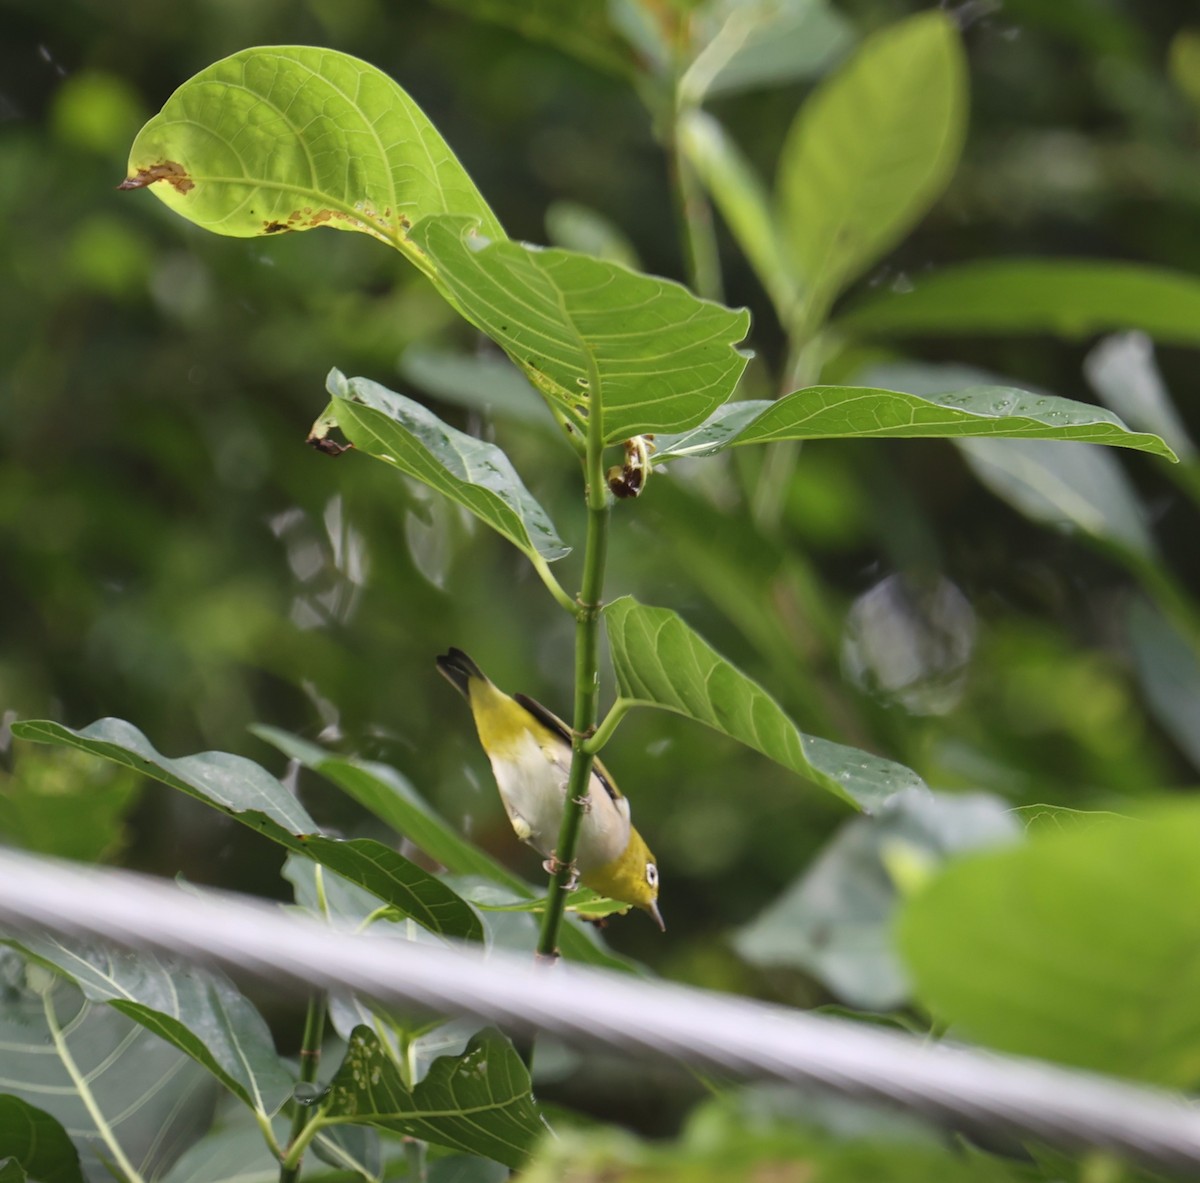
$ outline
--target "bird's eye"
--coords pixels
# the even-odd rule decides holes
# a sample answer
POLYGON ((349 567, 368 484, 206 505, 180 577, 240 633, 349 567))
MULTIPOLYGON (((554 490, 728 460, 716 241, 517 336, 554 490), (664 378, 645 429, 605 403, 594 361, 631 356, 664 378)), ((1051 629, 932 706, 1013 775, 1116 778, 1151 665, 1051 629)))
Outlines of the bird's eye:
POLYGON ((645 875, 648 885, 653 888, 658 886, 658 872, 655 863, 647 863, 645 870, 645 875))

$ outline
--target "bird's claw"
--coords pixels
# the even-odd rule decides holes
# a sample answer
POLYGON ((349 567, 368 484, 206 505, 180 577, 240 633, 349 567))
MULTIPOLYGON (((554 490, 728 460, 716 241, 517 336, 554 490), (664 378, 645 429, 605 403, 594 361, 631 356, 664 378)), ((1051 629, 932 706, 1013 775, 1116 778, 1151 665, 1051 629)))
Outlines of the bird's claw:
POLYGON ((564 887, 569 891, 574 890, 578 883, 579 879, 578 873, 572 864, 563 863, 554 855, 552 855, 543 862, 543 869, 553 876, 557 876, 562 870, 570 870, 570 875, 564 887))

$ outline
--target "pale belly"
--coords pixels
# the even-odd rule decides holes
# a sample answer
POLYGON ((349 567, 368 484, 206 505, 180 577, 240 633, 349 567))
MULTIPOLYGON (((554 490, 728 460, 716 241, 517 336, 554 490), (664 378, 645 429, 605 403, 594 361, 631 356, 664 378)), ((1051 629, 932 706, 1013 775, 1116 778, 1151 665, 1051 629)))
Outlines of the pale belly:
MULTIPOLYGON (((547 857, 554 853, 562 820, 569 766, 569 752, 564 751, 561 757, 548 756, 531 736, 526 736, 523 750, 513 758, 492 758, 491 763, 508 816, 518 837, 547 857)), ((599 780, 593 775, 589 789, 588 804, 582 820, 575 863, 582 876, 617 859, 628 845, 630 826, 627 812, 618 807, 599 780)))

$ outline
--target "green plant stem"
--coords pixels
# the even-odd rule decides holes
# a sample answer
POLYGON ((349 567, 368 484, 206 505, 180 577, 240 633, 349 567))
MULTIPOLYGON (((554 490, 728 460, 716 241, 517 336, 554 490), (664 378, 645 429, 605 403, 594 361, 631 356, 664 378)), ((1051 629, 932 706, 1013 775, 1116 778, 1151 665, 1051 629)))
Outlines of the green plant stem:
POLYGON ((567 611, 573 615, 578 611, 576 603, 565 590, 551 571, 548 562, 540 555, 535 552, 529 555, 532 564, 535 570, 556 602, 567 611))
MULTIPOLYGON (((309 999, 300 1053, 299 1085, 311 1085, 316 1081, 325 1029, 327 1010, 327 1001, 324 993, 314 993, 309 999)), ((303 1134, 313 1115, 312 1107, 294 1100, 295 1109, 293 1114, 288 1144, 289 1153, 281 1166, 280 1183, 293 1183, 299 1177, 301 1162, 299 1158, 290 1163, 291 1151, 303 1134)))
POLYGON ((576 630, 573 752, 564 808, 537 949, 538 957, 550 961, 556 956, 557 940, 568 892, 575 875, 574 860, 594 758, 586 743, 596 731, 599 695, 599 637, 610 518, 610 498, 603 466, 604 441, 599 371, 589 353, 590 408, 585 466, 587 521, 582 587, 575 607, 576 630))
POLYGON ((43 1008, 56 1052, 97 1130, 128 1183, 143 1183, 143 1178, 129 1160, 100 1108, 86 1078, 80 1070, 69 1050, 66 1039, 58 1022, 52 1000, 52 984, 42 991, 43 1008))
POLYGON ((682 241, 686 277, 692 290, 701 297, 718 301, 723 299, 723 287, 718 249, 711 205, 697 174, 680 146, 677 132, 680 112, 673 108, 669 120, 665 145, 672 196, 682 241))
POLYGON ((591 737, 583 745, 584 749, 594 755, 598 754, 611 738, 617 727, 628 712, 636 705, 632 699, 618 698, 614 703, 591 737))

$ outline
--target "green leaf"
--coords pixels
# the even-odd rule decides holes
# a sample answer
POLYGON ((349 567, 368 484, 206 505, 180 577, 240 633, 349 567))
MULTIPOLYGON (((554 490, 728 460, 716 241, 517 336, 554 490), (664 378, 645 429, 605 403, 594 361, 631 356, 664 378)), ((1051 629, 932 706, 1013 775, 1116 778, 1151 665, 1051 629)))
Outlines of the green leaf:
POLYGON ((549 563, 565 556, 571 550, 559 538, 547 514, 528 491, 506 455, 499 448, 446 425, 425 407, 366 378, 345 378, 336 368, 328 375, 327 388, 334 398, 321 422, 333 422, 357 448, 385 462, 450 498, 502 535, 530 557, 539 555, 549 563))
POLYGON ((379 896, 435 933, 479 940, 483 930, 475 911, 442 882, 378 841, 367 839, 339 840, 325 837, 293 795, 271 774, 250 760, 229 753, 211 752, 175 759, 160 755, 139 730, 121 719, 104 719, 77 731, 51 721, 24 721, 13 724, 13 734, 20 738, 78 748, 137 771, 202 801, 290 850, 310 857, 379 896))
POLYGON ((7 1157, 0 1160, 0 1183, 25 1183, 28 1177, 18 1159, 7 1157))
POLYGON ((45 751, 25 749, 14 760, 11 776, 0 773, 0 834, 5 842, 42 854, 88 862, 97 862, 118 856, 125 841, 125 818, 135 804, 142 784, 136 776, 79 752, 64 750, 45 751))
POLYGON ((954 1024, 957 1034, 1015 1053, 1037 1056, 1175 1087, 1192 1088, 1200 1081, 1200 949, 1195 938, 1195 919, 1200 909, 1200 807, 1189 804, 1160 808, 1146 818, 1115 820, 1065 832, 1038 831, 1022 846, 972 857, 948 867, 909 902, 899 918, 898 943, 922 1003, 941 1019, 954 1024))
POLYGON ((0 1075, 4 1091, 48 1113, 69 1132, 80 1155, 83 1176, 88 1179, 111 1179, 112 1143, 118 1145, 144 1178, 152 1177, 196 1135, 196 1114, 210 1107, 213 1079, 175 1048, 110 1007, 92 1004, 69 981, 36 965, 26 964, 15 951, 0 949, 0 989, 4 990, 0 1013, 0 1075), (69 1069, 64 1056, 69 1057, 76 1075, 69 1069))
POLYGON ((1129 607, 1127 625, 1137 677, 1151 715, 1187 757, 1194 769, 1200 770, 1200 659, 1188 637, 1165 616, 1145 600, 1135 599, 1129 607))
POLYGON ((839 328, 856 334, 913 335, 1048 333, 1074 340, 1110 330, 1141 329, 1163 344, 1200 345, 1200 279, 1184 273, 1127 263, 1089 260, 1056 260, 1014 259, 949 267, 915 279, 912 292, 875 296, 856 304, 837 322, 839 328))
POLYGON ((318 1120, 325 1122, 369 1122, 408 1136, 491 1158, 518 1170, 546 1129, 533 1100, 528 1072, 509 1041, 497 1031, 487 1029, 473 1037, 461 1057, 441 1057, 433 1063, 424 1079, 410 1089, 405 1085, 396 1066, 369 1028, 356 1029, 342 1064, 331 1081, 329 1099, 318 1120))
POLYGON ((150 184, 162 202, 203 228, 224 235, 247 237, 322 226, 368 233, 414 256, 405 239, 405 229, 429 214, 471 215, 491 237, 504 236, 498 222, 447 144, 409 96, 384 73, 360 60, 333 50, 301 46, 247 48, 208 67, 180 86, 137 136, 130 153, 127 188, 150 184))
POLYGON ((707 422, 689 432, 656 437, 655 462, 682 456, 706 456, 730 447, 754 443, 825 438, 951 438, 990 437, 1010 439, 1071 440, 1131 448, 1175 460, 1175 454, 1158 435, 1132 432, 1114 415, 1105 409, 1067 399, 996 385, 918 394, 861 386, 818 386, 792 392, 775 401, 759 400, 731 403, 718 409, 707 422))
POLYGON ((957 28, 947 13, 925 12, 882 30, 865 41, 849 64, 822 85, 803 106, 786 139, 779 163, 778 191, 780 223, 790 248, 791 258, 811 302, 822 309, 836 293, 896 244, 937 199, 953 174, 963 142, 968 98, 964 57, 957 28))
MULTIPOLYGON (((499 884, 523 898, 536 899, 539 892, 463 838, 420 797, 406 779, 393 768, 379 763, 339 756, 273 727, 258 725, 250 730, 282 753, 337 785, 372 813, 455 875, 479 877, 499 884)), ((611 954, 598 943, 595 932, 568 921, 560 931, 560 952, 567 958, 626 972, 632 969, 630 963, 611 954)))
POLYGON ((490 418, 508 419, 526 426, 548 429, 558 436, 559 430, 543 399, 506 357, 498 353, 491 355, 443 350, 417 343, 405 350, 400 359, 399 372, 404 379, 440 401, 484 412, 490 418))
POLYGON ((629 271, 620 265, 557 249, 542 249, 507 241, 491 241, 467 218, 433 217, 415 226, 410 236, 427 255, 450 296, 465 317, 498 343, 548 400, 554 410, 583 435, 591 400, 590 383, 598 380, 601 393, 604 439, 611 444, 645 432, 681 429, 699 422, 730 397, 748 359, 734 347, 748 331, 749 314, 696 298, 682 285, 629 271))
POLYGON ((596 209, 576 202, 561 200, 550 203, 545 215, 546 232, 551 245, 623 265, 633 270, 641 270, 640 261, 635 247, 626 234, 614 223, 596 209))
POLYGON ((853 42, 853 30, 849 22, 822 0, 723 0, 705 6, 691 24, 700 27, 703 46, 679 82, 679 93, 684 104, 698 104, 706 98, 761 87, 780 85, 817 76, 853 42))
POLYGON ((1171 398, 1155 362, 1153 341, 1143 332, 1134 331, 1109 336, 1096 345, 1085 359, 1084 370, 1089 383, 1104 403, 1136 429, 1160 435, 1180 458, 1195 460, 1197 449, 1171 398))
POLYGON ((1083 444, 974 439, 958 442, 974 474, 992 491, 1034 521, 1085 534, 1123 550, 1138 560, 1153 560, 1156 547, 1134 487, 1112 454, 1083 444))
POLYGON ((680 121, 678 132, 680 145, 711 195, 730 230, 770 297, 781 321, 787 324, 798 295, 797 285, 788 265, 778 224, 762 181, 717 120, 702 111, 687 111, 680 121))
POLYGON ((1172 82, 1200 109, 1200 31, 1193 29, 1181 29, 1174 37, 1170 46, 1168 61, 1169 72, 1172 82))
POLYGON ((1111 811, 1099 810, 1084 810, 1044 803, 1013 807, 1011 814, 1020 821, 1026 831, 1035 832, 1049 830, 1068 832, 1115 820, 1120 820, 1124 815, 1111 811))
MULTIPOLYGON (((21 1168, 21 1174, 12 1176, 13 1180, 23 1179, 27 1175, 39 1183, 84 1183, 78 1153, 67 1132, 58 1120, 50 1114, 12 1095, 0 1095, 0 1166, 6 1161, 21 1168)), ((0 1171, 0 1181, 5 1177, 0 1171)))
POLYGON ((50 937, 27 937, 16 946, 71 979, 90 1001, 106 1003, 178 1048, 210 1072, 251 1109, 266 1118, 275 1113, 290 1096, 294 1078, 276 1053, 273 1038, 263 1018, 222 973, 195 969, 182 963, 166 962, 147 952, 134 956, 80 943, 68 945, 50 937))
POLYGON ((893 870, 901 860, 925 876, 954 853, 1014 841, 1021 833, 1019 825, 1001 800, 984 794, 956 795, 922 792, 901 793, 881 809, 877 817, 854 819, 845 823, 817 858, 773 904, 735 934, 734 945, 740 955, 755 965, 796 967, 808 971, 848 1004, 871 1010, 886 1010, 908 1002, 908 982, 895 954, 892 933, 894 915, 904 892, 896 884, 893 870))
POLYGON ((871 812, 903 789, 923 787, 922 779, 905 767, 855 749, 801 733, 763 689, 720 656, 672 611, 642 605, 628 595, 611 602, 604 611, 609 643, 621 697, 635 705, 665 708, 700 722, 751 747, 865 812, 871 812))

